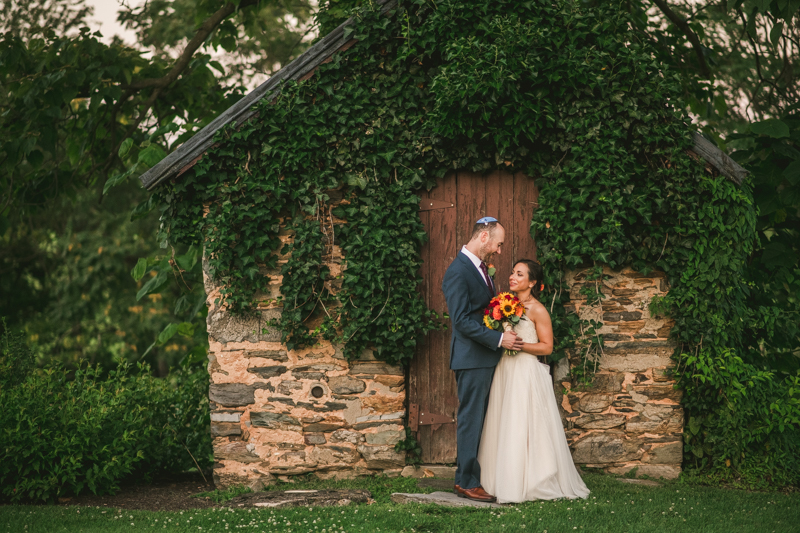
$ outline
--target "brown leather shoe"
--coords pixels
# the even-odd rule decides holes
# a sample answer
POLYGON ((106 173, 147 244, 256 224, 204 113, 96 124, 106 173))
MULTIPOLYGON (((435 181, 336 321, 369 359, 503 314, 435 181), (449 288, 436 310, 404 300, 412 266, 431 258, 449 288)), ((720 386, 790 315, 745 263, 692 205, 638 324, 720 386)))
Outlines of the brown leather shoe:
POLYGON ((457 485, 454 486, 458 497, 466 498, 472 500, 482 502, 492 503, 496 501, 495 497, 488 494, 482 487, 478 487, 470 489, 464 489, 457 485))

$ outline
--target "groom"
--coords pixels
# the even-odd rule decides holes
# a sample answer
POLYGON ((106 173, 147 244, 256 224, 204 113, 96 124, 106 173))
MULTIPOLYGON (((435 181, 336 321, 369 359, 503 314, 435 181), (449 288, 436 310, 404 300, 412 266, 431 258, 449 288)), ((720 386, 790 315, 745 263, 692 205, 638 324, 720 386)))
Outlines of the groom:
POLYGON ((483 323, 484 310, 496 293, 493 281, 488 274, 487 262, 496 254, 500 254, 505 236, 504 228, 494 217, 483 217, 474 224, 471 240, 463 247, 445 273, 442 287, 452 325, 450 368, 455 372, 459 403, 457 419, 457 467, 455 475, 455 491, 458 496, 478 501, 492 502, 496 499, 484 491, 480 484, 480 467, 477 456, 494 370, 502 355, 502 348, 519 351, 524 344, 513 331, 503 333, 489 329, 483 323))

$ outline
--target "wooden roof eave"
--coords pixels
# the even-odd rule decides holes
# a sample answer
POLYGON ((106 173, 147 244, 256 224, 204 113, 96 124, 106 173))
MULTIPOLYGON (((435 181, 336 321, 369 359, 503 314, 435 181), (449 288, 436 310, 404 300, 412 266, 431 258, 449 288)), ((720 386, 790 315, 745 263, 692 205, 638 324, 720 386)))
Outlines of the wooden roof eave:
MULTIPOLYGON (((255 115, 254 104, 265 98, 273 98, 280 92, 282 82, 291 80, 300 81, 311 76, 319 65, 329 60, 335 52, 349 48, 356 40, 345 38, 345 28, 354 22, 351 17, 310 48, 224 112, 154 166, 139 177, 142 184, 149 191, 164 181, 178 176, 190 168, 199 160, 203 153, 213 146, 215 134, 228 124, 240 125, 255 115)), ((398 0, 375 0, 381 7, 380 11, 383 15, 396 6, 398 0)))

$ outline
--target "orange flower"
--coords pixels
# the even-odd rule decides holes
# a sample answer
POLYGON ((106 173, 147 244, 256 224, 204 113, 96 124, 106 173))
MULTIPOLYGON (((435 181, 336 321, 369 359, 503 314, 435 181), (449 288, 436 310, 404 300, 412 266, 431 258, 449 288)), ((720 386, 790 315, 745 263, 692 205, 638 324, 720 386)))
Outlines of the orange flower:
POLYGON ((517 306, 516 313, 515 311, 516 316, 520 317, 523 315, 524 311, 524 308, 521 304, 517 306))
POLYGON ((503 314, 501 310, 501 306, 498 306, 493 308, 492 313, 492 317, 496 320, 501 320, 503 316, 503 314))

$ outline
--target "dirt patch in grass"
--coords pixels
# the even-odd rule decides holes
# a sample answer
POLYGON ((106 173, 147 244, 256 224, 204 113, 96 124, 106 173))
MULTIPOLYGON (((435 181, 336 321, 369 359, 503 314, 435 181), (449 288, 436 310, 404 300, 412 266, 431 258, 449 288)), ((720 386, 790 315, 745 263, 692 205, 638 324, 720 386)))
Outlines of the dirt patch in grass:
POLYGON ((219 505, 210 498, 206 497, 193 497, 193 495, 216 490, 209 477, 208 484, 199 473, 187 473, 153 480, 149 483, 142 483, 131 482, 120 487, 116 494, 97 496, 90 493, 86 493, 68 498, 59 498, 59 505, 71 505, 116 508, 132 510, 165 511, 170 511, 211 508, 219 505))

